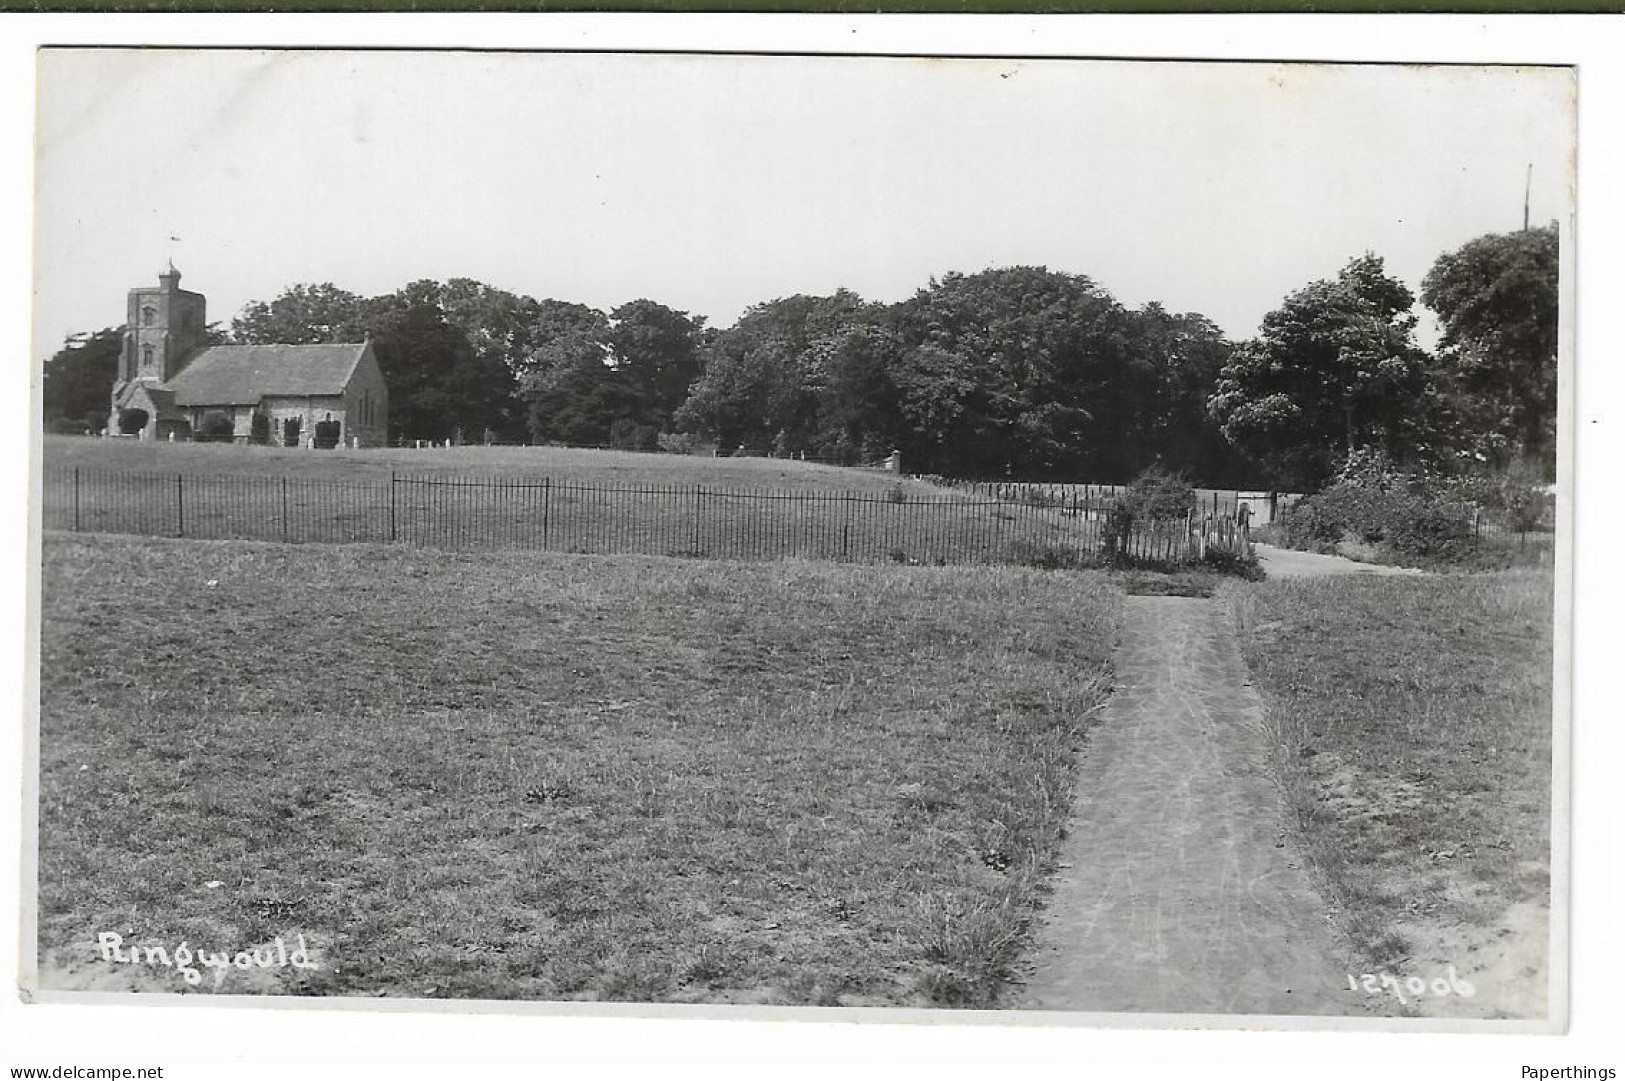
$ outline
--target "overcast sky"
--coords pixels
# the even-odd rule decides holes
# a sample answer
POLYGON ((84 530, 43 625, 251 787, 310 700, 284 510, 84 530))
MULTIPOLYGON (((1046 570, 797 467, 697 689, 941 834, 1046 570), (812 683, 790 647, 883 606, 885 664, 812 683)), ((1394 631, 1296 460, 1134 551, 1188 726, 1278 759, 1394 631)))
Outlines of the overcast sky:
POLYGON ((421 278, 471 277, 517 292, 610 308, 643 295, 726 326, 751 302, 846 286, 873 300, 900 300, 945 271, 1031 263, 1090 276, 1124 302, 1206 313, 1234 338, 1248 337, 1283 296, 1369 248, 1415 289, 1436 256, 1476 236, 1521 226, 1526 164, 1534 164, 1531 218, 1538 224, 1568 214, 1573 126, 1570 76, 1562 69, 486 53, 49 50, 40 58, 35 354, 50 355, 67 335, 122 323, 126 290, 150 283, 171 257, 218 322, 294 283, 327 281, 369 295, 421 278))

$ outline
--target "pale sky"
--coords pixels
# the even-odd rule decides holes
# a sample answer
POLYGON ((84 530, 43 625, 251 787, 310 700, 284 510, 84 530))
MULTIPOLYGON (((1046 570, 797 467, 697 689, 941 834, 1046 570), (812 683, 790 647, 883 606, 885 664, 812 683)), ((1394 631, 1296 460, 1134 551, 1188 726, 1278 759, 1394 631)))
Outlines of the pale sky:
POLYGON ((1526 165, 1533 163, 1532 222, 1567 217, 1572 199, 1572 82, 1566 69, 450 52, 48 50, 40 57, 35 356, 50 355, 66 335, 121 323, 127 289, 150 284, 171 257, 218 322, 296 282, 328 281, 367 295, 419 278, 472 277, 515 292, 608 308, 643 295, 726 326, 751 302, 845 286, 873 300, 897 301, 946 271, 1029 263, 1090 276, 1125 303, 1201 312, 1241 339, 1287 294, 1370 248, 1415 290, 1436 256, 1477 236, 1521 226, 1526 165))

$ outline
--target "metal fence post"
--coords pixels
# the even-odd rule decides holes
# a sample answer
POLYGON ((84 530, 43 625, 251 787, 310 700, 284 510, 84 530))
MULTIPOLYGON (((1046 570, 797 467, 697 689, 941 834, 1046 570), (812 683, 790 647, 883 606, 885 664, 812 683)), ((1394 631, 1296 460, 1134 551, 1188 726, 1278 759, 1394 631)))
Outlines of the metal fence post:
POLYGON ((542 549, 546 550, 549 546, 551 493, 551 482, 550 478, 544 478, 543 485, 544 498, 543 513, 542 549))
POLYGON ((184 504, 184 487, 183 483, 184 475, 178 473, 176 479, 178 536, 185 538, 184 504))
POLYGON ((81 527, 80 494, 80 468, 76 466, 73 475, 74 479, 73 496, 73 526, 75 532, 80 531, 81 527))
POLYGON ((692 552, 697 557, 701 552, 701 526, 703 487, 696 484, 695 491, 695 519, 692 552))
POLYGON ((394 544, 397 540, 396 493, 396 484, 397 480, 396 473, 392 470, 390 476, 389 499, 389 542, 394 544))
POLYGON ((288 478, 284 475, 281 479, 281 533, 283 542, 288 542, 289 536, 288 478))

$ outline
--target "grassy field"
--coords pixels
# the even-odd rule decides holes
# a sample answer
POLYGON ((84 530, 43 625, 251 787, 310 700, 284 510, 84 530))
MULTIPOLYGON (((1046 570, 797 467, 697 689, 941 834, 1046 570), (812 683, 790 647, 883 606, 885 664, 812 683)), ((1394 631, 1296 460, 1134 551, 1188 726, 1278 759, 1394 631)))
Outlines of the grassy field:
MULTIPOLYGON (((394 448, 317 450, 229 444, 146 442, 128 439, 45 436, 42 460, 47 467, 74 467, 168 473, 183 472, 191 476, 285 476, 318 480, 387 480, 390 474, 441 475, 491 479, 550 476, 554 481, 590 485, 708 486, 817 493, 855 492, 886 495, 899 481, 885 471, 762 458, 723 458, 554 447, 470 446, 416 450, 394 448)), ((902 485, 911 498, 952 498, 940 488, 904 478, 902 485)))
POLYGON ((126 942, 236 951, 304 934, 321 969, 228 972, 219 990, 300 994, 832 1004, 993 1005, 1019 950, 1068 809, 1075 754, 1110 682, 1106 663, 1119 631, 1120 593, 1104 576, 1013 569, 756 564, 489 552, 472 555, 395 547, 208 543, 51 533, 44 539, 39 938, 44 985, 185 989, 173 971, 99 961, 96 935, 116 931, 126 942))
POLYGON ((1541 988, 1548 900, 1552 707, 1552 576, 1550 571, 1516 570, 1489 574, 1399 578, 1357 577, 1282 581, 1228 589, 1238 609, 1244 653, 1268 704, 1281 751, 1279 765, 1284 787, 1299 812, 1314 864, 1347 914, 1351 936, 1373 965, 1434 975, 1448 965, 1482 974, 1480 1007, 1521 1013, 1513 1000, 1541 988))
POLYGON ((209 444, 161 444, 59 437, 46 441, 43 502, 45 528, 215 539, 398 543, 465 550, 489 548, 748 559, 806 558, 861 562, 1076 564, 1089 561, 1099 543, 1099 522, 1056 508, 993 501, 880 472, 765 459, 720 459, 549 448, 456 448, 433 450, 316 451, 209 444))

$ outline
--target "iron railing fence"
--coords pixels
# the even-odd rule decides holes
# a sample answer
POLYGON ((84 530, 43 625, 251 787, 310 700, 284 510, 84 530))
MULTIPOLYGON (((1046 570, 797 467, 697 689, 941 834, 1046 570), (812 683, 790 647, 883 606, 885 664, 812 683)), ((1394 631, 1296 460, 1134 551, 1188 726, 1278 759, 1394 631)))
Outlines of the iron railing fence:
POLYGON ((1108 536, 1103 499, 1060 504, 956 490, 841 492, 573 482, 546 477, 473 477, 444 474, 337 479, 298 476, 158 473, 54 465, 44 470, 43 525, 52 529, 197 538, 300 542, 372 542, 454 549, 518 548, 597 554, 640 554, 751 560, 801 558, 852 562, 1091 564, 1115 553, 1135 560, 1177 562, 1200 558, 1212 548, 1250 555, 1248 532, 1228 520, 1187 519, 1137 523, 1127 536, 1108 536))

